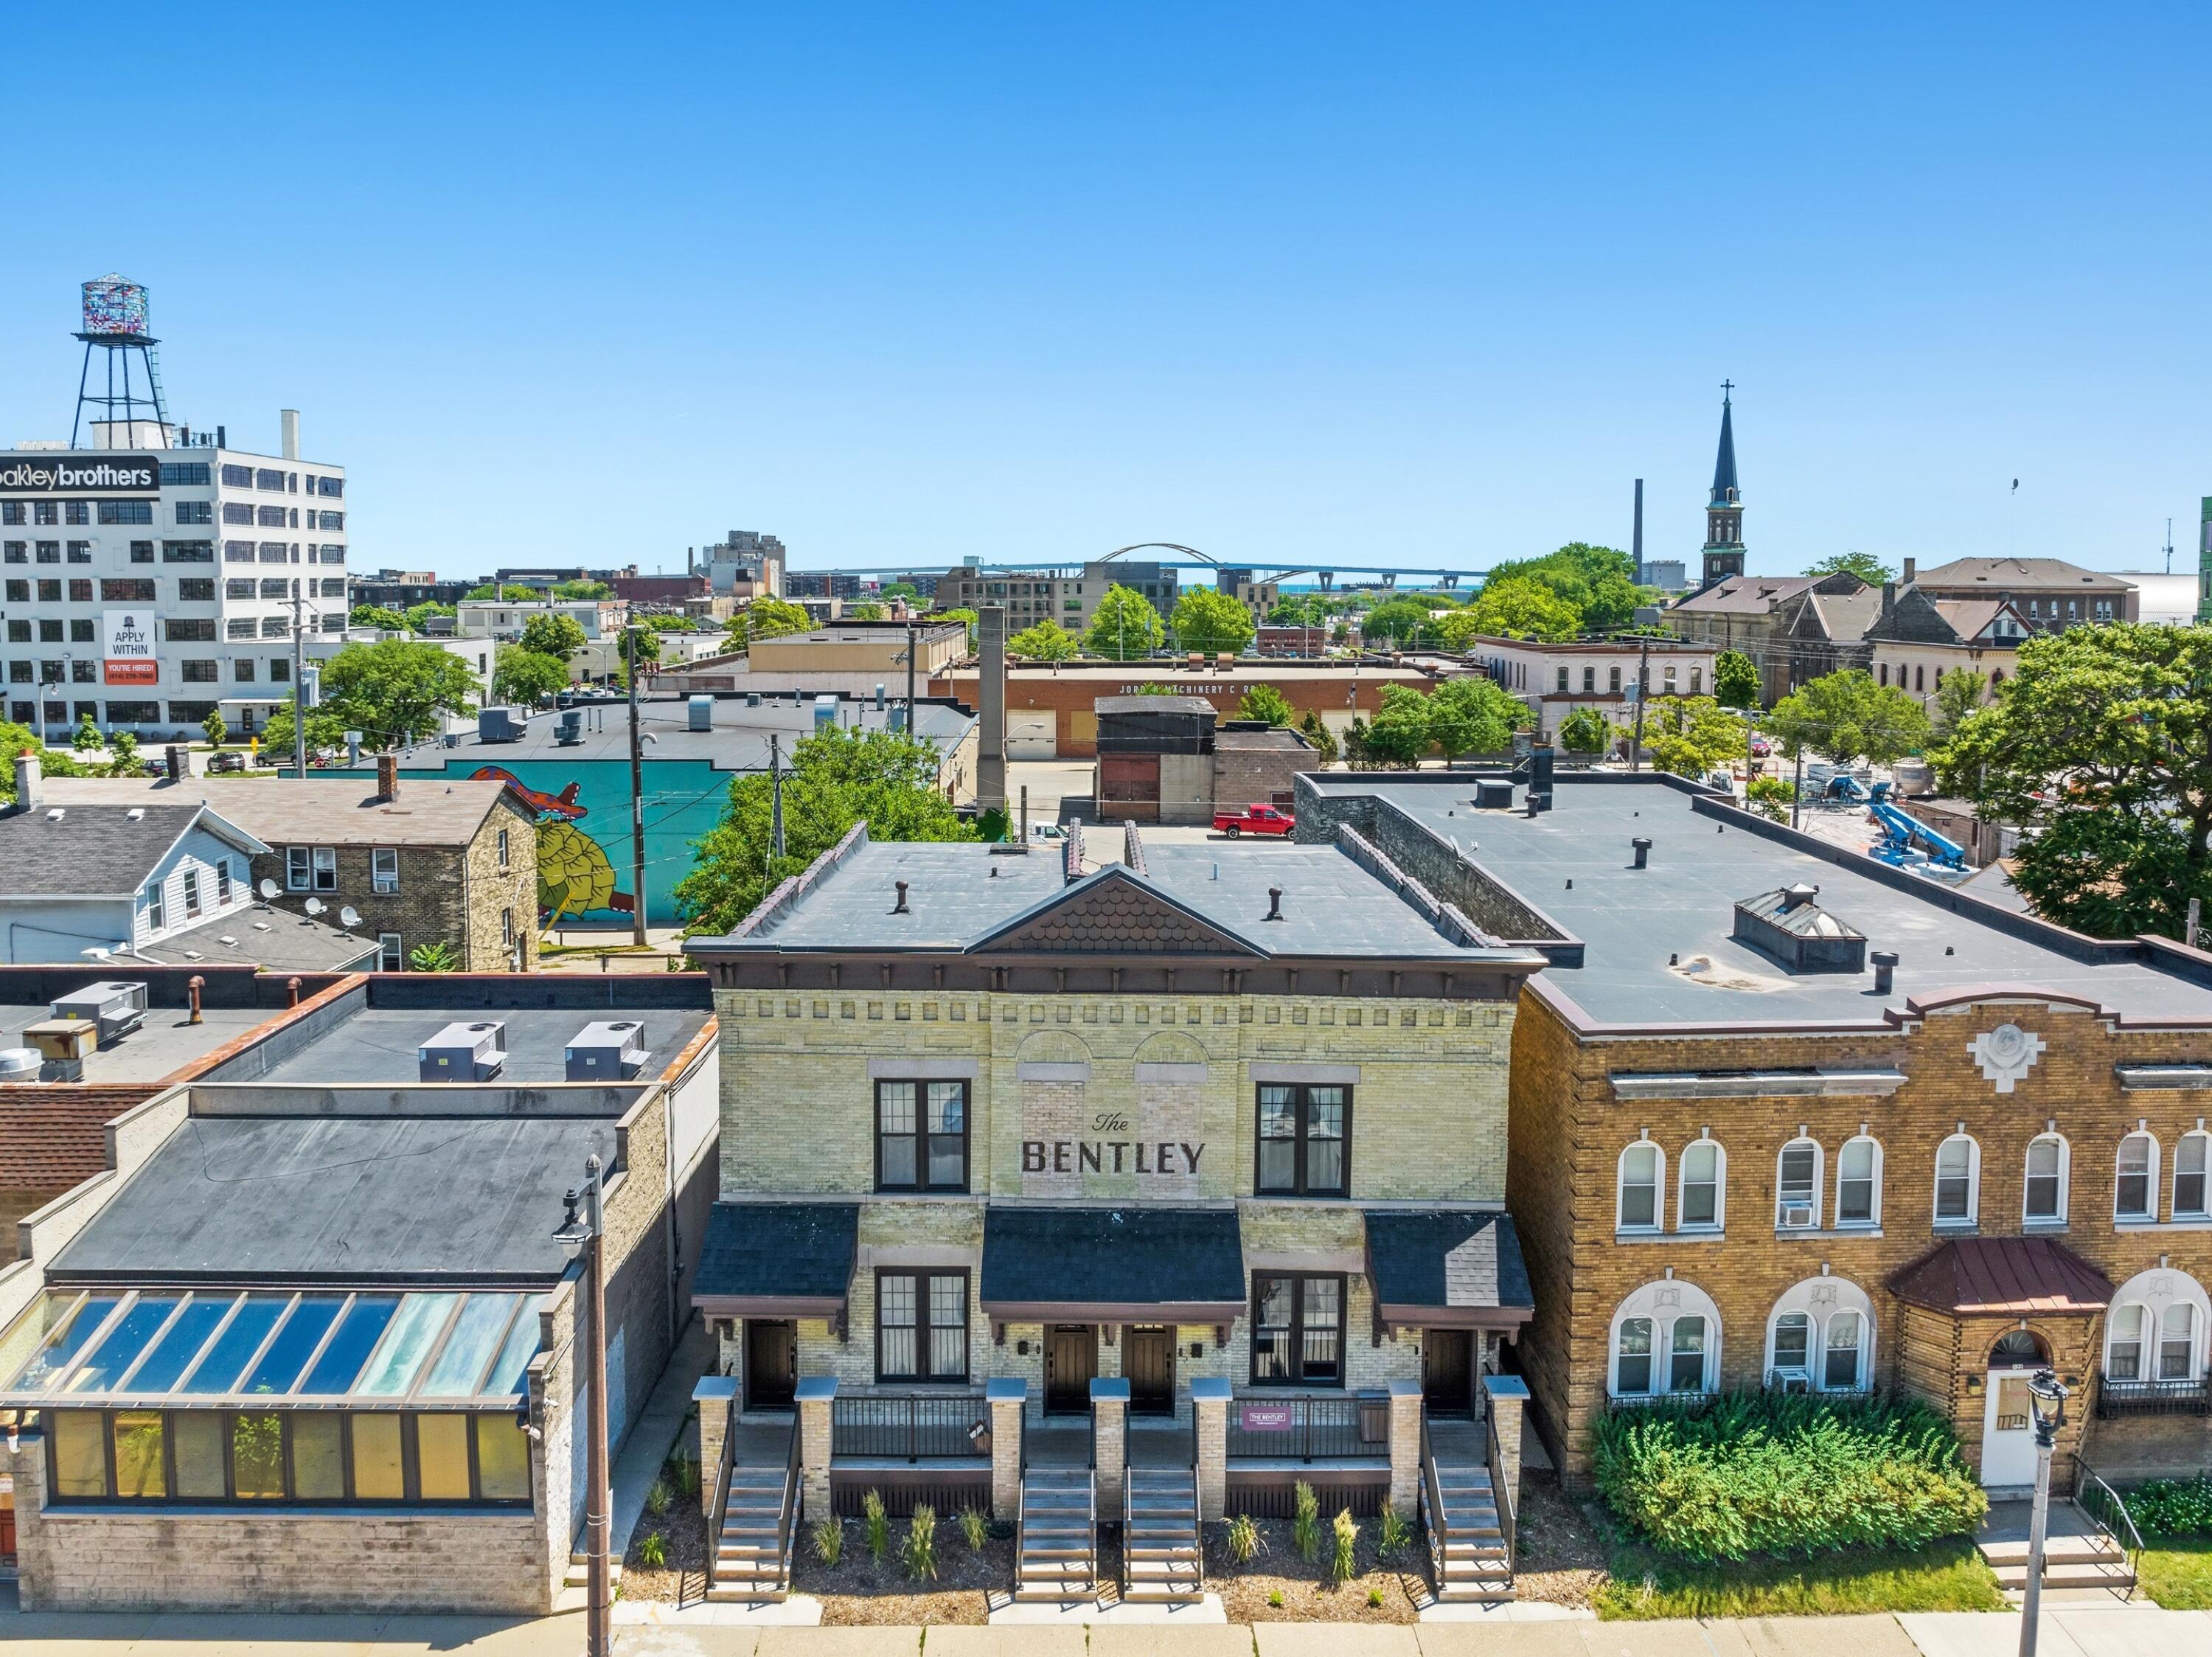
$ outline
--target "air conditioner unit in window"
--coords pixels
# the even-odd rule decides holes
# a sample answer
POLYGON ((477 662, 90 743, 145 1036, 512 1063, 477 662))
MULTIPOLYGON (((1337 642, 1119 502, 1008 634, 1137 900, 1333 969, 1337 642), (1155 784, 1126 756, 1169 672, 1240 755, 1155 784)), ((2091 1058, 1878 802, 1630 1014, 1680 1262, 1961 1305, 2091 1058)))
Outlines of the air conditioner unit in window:
POLYGON ((1781 1224, 1784 1228, 1808 1228, 1814 1224, 1814 1210, 1810 1205, 1790 1205, 1781 1210, 1781 1224))
POLYGON ((1770 1371, 1767 1377, 1767 1386, 1770 1391, 1784 1393, 1807 1393, 1811 1390, 1809 1374, 1803 1369, 1778 1368, 1770 1371))

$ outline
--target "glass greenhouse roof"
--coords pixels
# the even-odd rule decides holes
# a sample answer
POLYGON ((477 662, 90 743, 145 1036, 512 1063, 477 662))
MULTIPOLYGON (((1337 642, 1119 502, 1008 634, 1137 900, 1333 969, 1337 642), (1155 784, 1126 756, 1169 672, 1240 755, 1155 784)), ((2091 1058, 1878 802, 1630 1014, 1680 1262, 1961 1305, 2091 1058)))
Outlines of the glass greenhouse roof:
POLYGON ((246 1399, 259 1406, 465 1404, 511 1406, 524 1391, 526 1366, 538 1349, 542 1294, 513 1292, 259 1292, 103 1289, 50 1293, 26 1310, 0 1339, 0 1408, 180 1404, 205 1408, 246 1399))

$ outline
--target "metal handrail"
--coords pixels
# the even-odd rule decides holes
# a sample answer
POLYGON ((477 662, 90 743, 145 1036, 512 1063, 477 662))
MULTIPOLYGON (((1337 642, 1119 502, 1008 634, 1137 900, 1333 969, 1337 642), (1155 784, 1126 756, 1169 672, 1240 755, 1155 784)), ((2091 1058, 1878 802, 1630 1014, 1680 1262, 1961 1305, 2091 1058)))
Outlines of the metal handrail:
POLYGON ((1434 1580, 1440 1590, 1444 1581, 1447 1539, 1440 1483, 1427 1420, 1424 1414, 1421 1429, 1421 1446, 1426 1514, 1426 1523, 1434 1580))
POLYGON ((801 1435, 794 1425, 787 1454, 785 1486, 779 1519, 777 1556, 779 1563, 779 1589, 787 1593, 793 1584, 793 1554, 799 1526, 801 1491, 800 1477, 801 1435))
POLYGON ((1499 1514, 1506 1551, 1509 1575, 1515 1568, 1516 1550, 1516 1516, 1515 1511, 1515 1493, 1508 1489, 1503 1477, 1502 1450, 1497 1430, 1495 1411, 1485 1409, 1486 1433, 1494 1503, 1499 1514))
POLYGON ((725 1522, 731 1477, 733 1470, 738 1408, 734 1397, 725 1403, 726 1414, 720 1453, 714 1476, 706 1544, 704 1575, 707 1587, 711 1590, 715 1585, 715 1567, 719 1542, 725 1522))
POLYGON ((1204 1520, 1200 1498, 1197 1469, 1194 1461, 1191 1471, 1193 1488, 1193 1520, 1195 1542, 1195 1563, 1198 1590, 1202 1594, 1205 1591, 1206 1575, 1204 1567, 1205 1543, 1203 1530, 1204 1520))
POLYGON ((2124 1554, 2130 1580, 2123 1600, 2132 1600, 2144 1545, 2138 1529, 2125 1502, 2115 1488, 2078 1457, 2075 1504, 2124 1554))

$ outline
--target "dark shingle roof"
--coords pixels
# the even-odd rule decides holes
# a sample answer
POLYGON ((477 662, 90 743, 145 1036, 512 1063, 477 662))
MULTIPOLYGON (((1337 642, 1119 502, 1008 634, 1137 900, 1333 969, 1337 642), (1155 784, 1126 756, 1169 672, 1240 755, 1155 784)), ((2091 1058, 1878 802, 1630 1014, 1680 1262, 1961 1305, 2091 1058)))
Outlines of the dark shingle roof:
POLYGON ((1389 1317, 1404 1309, 1492 1314, 1483 1322, 1517 1323, 1534 1311, 1533 1294, 1512 1217, 1494 1210, 1365 1210, 1368 1258, 1376 1299, 1389 1317))
POLYGON ((708 1307, 709 1315, 737 1315, 721 1309, 728 1302, 843 1302, 855 1266, 859 1204, 852 1203, 726 1202, 714 1204, 702 1240, 693 1291, 694 1301, 708 1307))
POLYGON ((1123 1208, 993 1206, 987 1213, 979 1297, 987 1312, 1010 1317, 1054 1308, 1126 1311, 1133 1320, 1148 1312, 1199 1322, 1227 1321, 1244 1310, 1244 1269, 1237 1213, 1231 1209, 1201 1209, 1145 1205, 1123 1208))
POLYGON ((198 803, 131 807, 121 805, 77 805, 10 811, 0 816, 0 898, 118 898, 133 896, 169 850, 204 813, 215 831, 251 853, 265 850, 257 840, 198 803))

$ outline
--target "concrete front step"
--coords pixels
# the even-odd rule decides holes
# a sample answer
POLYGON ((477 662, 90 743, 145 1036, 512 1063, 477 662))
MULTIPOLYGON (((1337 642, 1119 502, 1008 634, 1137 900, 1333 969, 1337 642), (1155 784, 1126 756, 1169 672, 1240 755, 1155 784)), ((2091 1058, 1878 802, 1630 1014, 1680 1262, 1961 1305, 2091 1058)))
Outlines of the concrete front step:
MULTIPOLYGON (((2111 1538, 2100 1534, 2047 1538, 2045 1554, 2046 1563, 2124 1559, 2124 1552, 2111 1538)), ((2025 1566, 2029 1552, 2029 1544, 2024 1539, 1984 1541, 1978 1547, 1994 1569, 2008 1565, 2025 1566)))
MULTIPOLYGON (((2045 1587, 2099 1587, 2124 1590, 2135 1585, 2135 1575, 2122 1563, 2094 1562, 2055 1563, 2046 1561, 2043 1579, 2045 1587)), ((2001 1589, 2025 1591, 2028 1577, 2027 1567, 2024 1564, 1993 1567, 1993 1573, 2001 1589)))

